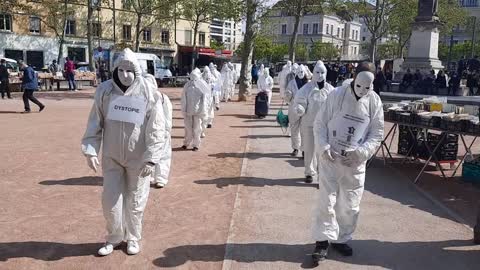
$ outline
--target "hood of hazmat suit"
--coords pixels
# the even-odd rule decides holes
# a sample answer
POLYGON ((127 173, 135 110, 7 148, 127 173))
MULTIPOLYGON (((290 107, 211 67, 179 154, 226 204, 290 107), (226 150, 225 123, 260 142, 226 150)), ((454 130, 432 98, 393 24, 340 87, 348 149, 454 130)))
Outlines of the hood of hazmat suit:
MULTIPOLYGON (((295 104, 298 115, 302 117, 302 125, 313 127, 314 122, 317 114, 322 104, 326 99, 328 95, 332 92, 334 88, 329 84, 325 80, 325 78, 318 75, 315 78, 317 81, 311 81, 306 84, 299 90, 295 96, 295 104), (322 86, 323 83, 323 88, 320 89, 319 82, 322 86), (323 81, 318 81, 320 79, 323 81)), ((325 77, 326 75, 326 71, 325 67, 321 61, 318 61, 314 69, 320 71, 325 69, 325 77)), ((317 73, 320 74, 321 72, 317 73)))
POLYGON ((211 72, 209 67, 205 66, 203 70, 202 77, 204 81, 212 87, 215 83, 216 80, 214 76, 211 72))
POLYGON ((97 157, 103 142, 103 158, 108 157, 114 159, 121 164, 135 163, 135 165, 148 162, 157 163, 159 156, 158 148, 161 148, 163 135, 157 136, 165 133, 165 120, 159 92, 158 92, 154 78, 145 77, 141 75, 141 69, 134 53, 129 49, 125 49, 120 55, 114 65, 114 70, 122 69, 134 71, 135 79, 124 93, 113 80, 109 80, 99 85, 95 93, 94 104, 89 117, 85 134, 82 140, 82 150, 85 155, 97 157))
POLYGON ((181 100, 182 114, 190 116, 201 116, 203 117, 207 115, 208 106, 210 98, 209 97, 210 90, 208 85, 202 78, 200 70, 197 68, 195 68, 190 75, 190 80, 185 84, 181 100))
POLYGON ((263 76, 259 78, 258 83, 258 87, 259 91, 271 92, 273 88, 273 79, 270 75, 269 72, 269 68, 265 68, 264 71, 263 76))

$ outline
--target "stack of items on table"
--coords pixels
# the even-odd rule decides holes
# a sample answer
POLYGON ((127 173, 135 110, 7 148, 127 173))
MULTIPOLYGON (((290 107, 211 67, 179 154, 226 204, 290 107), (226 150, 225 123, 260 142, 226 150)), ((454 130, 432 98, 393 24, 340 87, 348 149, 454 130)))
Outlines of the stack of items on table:
POLYGON ((75 74, 75 80, 76 80, 92 81, 96 79, 96 74, 95 72, 83 71, 76 71, 75 74))
MULTIPOLYGON (((419 128, 411 128, 411 130, 416 139, 412 137, 412 136, 408 130, 408 127, 399 125, 398 155, 407 155, 425 160, 429 158, 430 154, 425 144, 429 146, 431 151, 433 151, 441 139, 441 135, 430 132, 426 132, 419 128)), ((458 135, 452 134, 448 134, 441 144, 435 152, 435 155, 439 161, 453 161, 457 160, 458 150, 458 135)))
POLYGON ((427 128, 434 128, 447 131, 468 133, 472 135, 480 135, 479 106, 470 105, 460 106, 446 103, 446 99, 435 97, 413 102, 409 101, 404 101, 397 103, 384 104, 385 117, 385 121, 390 121, 402 124, 416 125, 427 128))
POLYGON ((462 178, 463 180, 467 182, 476 183, 480 184, 480 157, 472 160, 467 160, 463 163, 462 178))

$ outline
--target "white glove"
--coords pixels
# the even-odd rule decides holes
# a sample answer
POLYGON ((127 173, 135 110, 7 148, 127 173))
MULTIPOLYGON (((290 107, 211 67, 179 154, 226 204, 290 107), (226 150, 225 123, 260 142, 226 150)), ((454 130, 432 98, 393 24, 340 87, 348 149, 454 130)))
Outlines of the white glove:
POLYGON ((348 167, 357 166, 362 162, 362 159, 359 151, 358 150, 355 150, 351 151, 347 151, 345 155, 345 158, 342 159, 343 164, 348 167))
POLYGON ((336 161, 335 160, 332 155, 331 151, 328 149, 324 151, 322 155, 323 158, 328 161, 332 162, 336 161))
POLYGON ((155 166, 154 164, 150 163, 145 163, 145 164, 140 173, 140 177, 146 177, 152 174, 154 170, 155 166))
POLYGON ((99 160, 98 160, 97 156, 87 156, 86 159, 87 159, 87 163, 90 168, 96 172, 98 171, 99 164, 99 160))
POLYGON ((303 116, 305 113, 305 108, 303 107, 304 106, 298 105, 296 107, 296 112, 298 116, 303 116))

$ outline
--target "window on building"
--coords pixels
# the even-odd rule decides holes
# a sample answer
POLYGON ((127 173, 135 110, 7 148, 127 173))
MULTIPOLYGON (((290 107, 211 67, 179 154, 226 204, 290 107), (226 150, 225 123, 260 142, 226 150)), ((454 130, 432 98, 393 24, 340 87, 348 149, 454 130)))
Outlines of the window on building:
POLYGON ((340 37, 340 29, 338 26, 337 31, 337 37, 340 37))
POLYGON ((362 37, 362 41, 366 41, 366 37, 362 37))
POLYGON ((161 43, 164 44, 169 44, 170 42, 170 38, 169 31, 167 30, 162 30, 161 35, 161 43))
POLYGON ((192 31, 190 30, 185 30, 185 45, 192 45, 192 31))
POLYGON ((341 38, 345 38, 344 34, 344 30, 342 27, 341 32, 341 38))
POLYGON ((132 36, 131 35, 131 25, 123 25, 122 34, 123 40, 131 40, 132 36))
POLYGON ((142 34, 143 34, 143 41, 148 42, 152 42, 152 32, 150 28, 145 28, 142 34))
POLYGON ((282 24, 281 27, 281 33, 282 35, 286 35, 287 33, 287 25, 286 24, 282 24))
POLYGON ((303 33, 304 35, 308 35, 309 29, 309 25, 307 24, 303 24, 303 33))
POLYGON ((41 23, 40 18, 36 17, 30 17, 29 28, 30 33, 39 34, 40 34, 41 30, 41 23))
POLYGON ((44 55, 43 51, 26 51, 26 61, 30 67, 31 66, 34 70, 41 70, 44 66, 44 55))
POLYGON ((225 22, 225 27, 227 28, 231 28, 231 23, 229 22, 225 22))
POLYGON ((76 21, 74 20, 67 20, 66 26, 65 29, 65 34, 68 35, 76 35, 76 21))
POLYGON ((206 41, 206 37, 205 32, 199 32, 199 45, 201 46, 205 46, 206 41))
POLYGON ((358 54, 357 53, 357 47, 354 47, 354 55, 358 54))
POLYGON ((355 34, 356 32, 355 36, 355 40, 359 40, 358 35, 359 37, 359 32, 357 29, 356 31, 355 34))
POLYGON ((335 34, 333 32, 333 25, 330 25, 330 31, 331 35, 335 34))
POLYGON ((352 39, 354 39, 355 35, 355 30, 352 30, 351 40, 352 39))
POLYGON ((319 24, 318 23, 314 23, 313 25, 313 29, 311 30, 313 30, 313 34, 316 34, 314 35, 318 34, 319 31, 318 30, 319 24))
POLYGON ((329 34, 329 24, 326 24, 326 34, 329 34))
POLYGON ((67 50, 69 59, 70 59, 75 62, 86 62, 86 50, 85 48, 77 47, 68 47, 67 50))
POLYGON ((21 50, 14 50, 6 49, 4 50, 5 56, 6 58, 10 58, 18 61, 19 60, 24 60, 23 51, 21 50))
POLYGON ((11 15, 7 14, 0 14, 0 31, 12 31, 12 19, 11 15))
POLYGON ((92 33, 94 37, 101 37, 102 33, 101 28, 101 24, 99 23, 92 23, 92 33))

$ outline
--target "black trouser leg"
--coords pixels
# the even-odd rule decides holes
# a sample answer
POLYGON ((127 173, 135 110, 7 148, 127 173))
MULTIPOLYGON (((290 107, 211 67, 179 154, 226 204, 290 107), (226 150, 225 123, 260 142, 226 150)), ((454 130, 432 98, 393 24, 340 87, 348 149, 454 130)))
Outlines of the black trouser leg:
POLYGON ((24 90, 23 97, 24 107, 25 111, 30 111, 29 99, 28 94, 29 96, 28 91, 30 90, 24 90))
MULTIPOLYGON (((27 93, 27 99, 28 97, 27 103, 28 105, 28 100, 32 101, 35 104, 40 108, 43 108, 44 106, 39 100, 35 98, 33 94, 34 94, 34 90, 25 90, 27 93)), ((25 103, 25 98, 24 101, 25 103)), ((29 108, 29 105, 28 106, 29 108)))
POLYGON ((0 90, 2 98, 6 97, 5 96, 5 92, 7 93, 7 97, 10 98, 11 98, 11 96, 9 86, 9 81, 7 80, 2 80, 0 83, 0 90))

